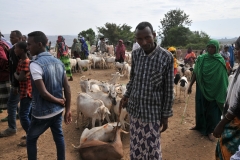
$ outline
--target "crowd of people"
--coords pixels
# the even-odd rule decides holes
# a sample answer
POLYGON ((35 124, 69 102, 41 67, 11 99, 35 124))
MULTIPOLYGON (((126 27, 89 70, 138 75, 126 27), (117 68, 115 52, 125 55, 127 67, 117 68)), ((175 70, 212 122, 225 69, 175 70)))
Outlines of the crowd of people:
MULTIPOLYGON (((10 33, 10 43, 1 34, 0 47, 0 109, 7 109, 8 116, 6 118, 8 122, 8 128, 0 132, 0 137, 8 137, 17 133, 16 120, 18 111, 21 125, 25 132, 25 134, 18 145, 27 147, 28 159, 37 159, 37 141, 40 135, 50 127, 56 146, 58 159, 65 159, 65 146, 62 128, 62 115, 64 110, 64 121, 67 125, 72 121, 70 105, 71 101, 71 92, 68 81, 73 81, 68 53, 68 47, 63 36, 58 36, 57 43, 54 50, 57 52, 57 57, 52 56, 49 52, 51 48, 51 44, 44 33, 40 31, 31 32, 26 36, 22 35, 20 31, 15 30, 10 33), (19 112, 18 105, 20 103, 19 112)), ((167 130, 169 117, 173 116, 172 106, 174 100, 173 96, 174 80, 174 76, 177 74, 178 60, 181 55, 181 50, 171 47, 166 50, 155 43, 156 34, 153 29, 152 25, 148 22, 140 22, 135 29, 135 36, 136 40, 133 44, 132 51, 132 58, 130 79, 126 87, 127 90, 120 102, 121 106, 126 108, 130 116, 130 159, 161 159, 162 155, 160 141, 161 133, 167 130)), ((210 40, 206 45, 206 52, 202 51, 197 57, 191 48, 188 49, 183 61, 192 67, 195 64, 190 84, 188 90, 188 94, 191 94, 193 85, 196 81, 195 109, 196 125, 190 129, 199 131, 203 135, 207 135, 210 141, 215 141, 215 137, 218 138, 216 150, 216 159, 228 159, 237 152, 240 144, 240 109, 239 105, 240 93, 240 68, 236 70, 232 80, 228 82, 228 75, 234 64, 234 59, 233 52, 228 52, 229 46, 224 46, 221 52, 218 40, 210 40)), ((90 53, 90 43, 82 37, 78 39, 74 39, 71 48, 71 55, 75 58, 87 59, 90 53)), ((120 39, 114 50, 115 50, 116 62, 123 63, 125 59, 126 48, 122 39, 120 39)), ((103 36, 97 44, 96 50, 105 53, 109 49, 103 36)), ((240 61, 240 36, 235 43, 235 58, 240 61)))

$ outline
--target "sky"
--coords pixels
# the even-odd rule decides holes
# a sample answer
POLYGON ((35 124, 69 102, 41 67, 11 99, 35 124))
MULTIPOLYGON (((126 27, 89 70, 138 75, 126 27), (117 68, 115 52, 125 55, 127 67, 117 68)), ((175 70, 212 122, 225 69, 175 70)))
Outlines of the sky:
POLYGON ((137 24, 143 21, 147 21, 151 23, 155 31, 159 31, 160 20, 164 18, 164 14, 171 10, 180 9, 186 13, 192 21, 192 25, 188 27, 193 31, 204 31, 212 38, 232 38, 240 36, 240 33, 238 29, 240 25, 240 4, 239 0, 188 0, 67 0, 7 0, 0 0, 0 31, 4 34, 8 34, 13 30, 20 30, 23 34, 27 34, 33 31, 39 30, 44 32, 47 35, 75 35, 84 30, 91 28, 97 33, 97 27, 103 27, 105 23, 126 24, 132 27, 132 32, 137 25, 137 24))

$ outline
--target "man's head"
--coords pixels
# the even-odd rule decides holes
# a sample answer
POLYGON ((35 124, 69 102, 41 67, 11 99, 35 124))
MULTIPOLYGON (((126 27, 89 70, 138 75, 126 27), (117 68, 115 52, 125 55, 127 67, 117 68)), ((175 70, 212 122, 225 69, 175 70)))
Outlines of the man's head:
POLYGON ((73 41, 75 43, 77 43, 77 39, 75 37, 73 41))
POLYGON ((47 42, 48 41, 46 36, 43 32, 39 31, 35 31, 28 34, 27 46, 28 44, 28 49, 30 52, 32 56, 38 55, 40 53, 45 51, 45 49, 47 42))
POLYGON ((240 37, 236 40, 235 45, 235 49, 234 54, 236 58, 238 61, 239 63, 240 61, 240 37))
POLYGON ((22 37, 22 41, 26 42, 27 40, 27 38, 24 34, 22 37))
POLYGON ((136 40, 143 50, 147 53, 148 53, 152 52, 155 48, 154 40, 156 36, 156 34, 157 33, 153 32, 153 28, 151 24, 148 22, 142 22, 138 24, 135 30, 135 36, 136 40))
POLYGON ((224 51, 227 52, 229 48, 229 46, 228 45, 224 45, 224 51))
POLYGON ((22 40, 22 35, 20 31, 16 30, 12 31, 11 30, 10 39, 10 40, 12 44, 13 45, 22 40))

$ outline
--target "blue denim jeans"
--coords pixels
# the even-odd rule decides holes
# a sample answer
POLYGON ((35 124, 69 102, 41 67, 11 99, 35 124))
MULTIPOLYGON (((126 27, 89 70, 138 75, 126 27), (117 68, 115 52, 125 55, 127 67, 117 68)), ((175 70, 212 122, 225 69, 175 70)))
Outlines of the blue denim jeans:
POLYGON ((14 93, 14 89, 12 88, 11 87, 9 98, 7 103, 8 119, 8 124, 9 128, 17 130, 16 125, 16 114, 18 106, 18 104, 20 100, 20 96, 21 95, 17 94, 14 93))
POLYGON ((31 111, 31 101, 32 99, 28 97, 25 97, 21 99, 20 102, 20 111, 19 109, 20 122, 22 126, 23 130, 24 129, 26 133, 27 134, 31 119, 30 113, 31 111))
POLYGON ((36 118, 32 116, 31 122, 28 130, 27 137, 27 148, 28 160, 37 160, 37 146, 36 146, 39 136, 43 133, 50 127, 56 146, 57 150, 57 160, 65 160, 65 146, 63 134, 62 129, 62 113, 59 114, 53 117, 46 119, 36 119, 36 118))

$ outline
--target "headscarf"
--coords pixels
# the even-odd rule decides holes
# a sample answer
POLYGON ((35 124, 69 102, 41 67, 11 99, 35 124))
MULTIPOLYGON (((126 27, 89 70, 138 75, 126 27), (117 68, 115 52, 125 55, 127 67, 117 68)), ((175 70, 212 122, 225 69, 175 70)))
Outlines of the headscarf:
POLYGON ((89 56, 88 46, 85 40, 84 41, 84 37, 83 37, 79 39, 82 44, 82 47, 81 48, 87 58, 88 54, 89 56))
POLYGON ((79 41, 75 38, 73 39, 77 41, 75 42, 74 42, 71 48, 71 52, 74 53, 76 51, 78 53, 82 52, 81 51, 81 43, 79 43, 79 41))
POLYGON ((63 36, 58 36, 57 45, 58 43, 58 48, 57 57, 59 58, 61 56, 66 56, 68 53, 68 47, 65 43, 65 40, 63 36))
POLYGON ((216 53, 214 54, 213 55, 207 52, 208 53, 199 56, 197 60, 194 68, 194 72, 196 76, 196 79, 202 93, 207 100, 210 101, 216 100, 217 103, 223 105, 225 101, 226 97, 228 82, 227 70, 226 67, 225 62, 223 58, 219 53, 219 42, 216 40, 210 40, 206 46, 213 45, 216 47, 216 53))
POLYGON ((120 39, 119 42, 122 42, 122 45, 119 45, 119 43, 116 47, 116 58, 117 60, 120 59, 120 55, 124 60, 125 58, 125 45, 123 44, 123 40, 120 39))

